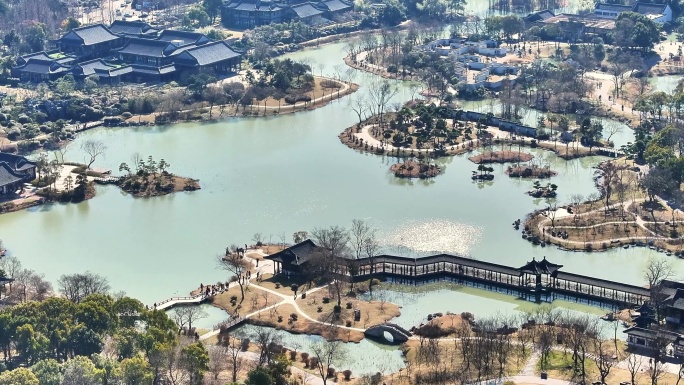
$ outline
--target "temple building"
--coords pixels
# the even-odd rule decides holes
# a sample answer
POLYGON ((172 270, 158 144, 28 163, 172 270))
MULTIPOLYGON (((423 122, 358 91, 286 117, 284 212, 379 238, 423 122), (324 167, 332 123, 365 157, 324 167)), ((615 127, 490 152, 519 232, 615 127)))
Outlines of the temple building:
POLYGON ((28 183, 35 179, 36 175, 36 164, 21 156, 5 153, 0 153, 0 195, 7 195, 16 193, 16 191, 21 189, 24 183, 28 183))

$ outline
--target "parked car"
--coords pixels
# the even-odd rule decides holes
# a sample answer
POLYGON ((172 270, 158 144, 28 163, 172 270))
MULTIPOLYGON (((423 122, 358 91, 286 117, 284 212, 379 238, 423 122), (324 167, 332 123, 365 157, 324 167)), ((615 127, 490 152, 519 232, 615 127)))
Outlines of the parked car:
POLYGON ((128 18, 132 17, 132 14, 131 13, 127 13, 123 15, 125 16, 124 17, 128 18))
POLYGON ((147 18, 148 16, 148 14, 147 13, 143 13, 138 17, 141 18, 147 18))

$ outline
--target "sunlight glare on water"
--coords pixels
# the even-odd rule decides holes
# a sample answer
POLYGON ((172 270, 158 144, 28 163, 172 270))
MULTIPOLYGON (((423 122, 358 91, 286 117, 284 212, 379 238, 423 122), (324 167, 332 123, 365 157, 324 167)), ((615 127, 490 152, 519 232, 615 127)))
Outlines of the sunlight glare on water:
POLYGON ((390 247, 400 247, 409 249, 421 253, 435 252, 456 253, 464 255, 469 254, 471 247, 478 242, 482 234, 482 228, 474 226, 442 219, 433 219, 435 220, 417 221, 409 221, 400 226, 385 236, 382 240, 383 245, 390 247))

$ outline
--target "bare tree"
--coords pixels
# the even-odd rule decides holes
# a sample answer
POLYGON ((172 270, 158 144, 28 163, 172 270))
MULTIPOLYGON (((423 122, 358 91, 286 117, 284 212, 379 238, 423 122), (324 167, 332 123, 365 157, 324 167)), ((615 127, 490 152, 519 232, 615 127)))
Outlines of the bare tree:
POLYGON ((598 330, 592 334, 593 353, 592 357, 597 366, 602 384, 605 384, 606 379, 609 374, 611 369, 616 363, 606 345, 608 341, 603 340, 600 330, 598 330))
POLYGON ((280 351, 276 351, 275 347, 280 343, 280 339, 275 333, 274 329, 268 328, 259 328, 253 336, 254 342, 259 347, 259 359, 258 361, 259 365, 266 365, 270 364, 275 355, 280 353, 280 351))
MULTIPOLYGON (((15 256, 7 256, 0 259, 0 270, 3 270, 8 278, 16 279, 17 273, 22 269, 22 265, 19 259, 15 256)), ((13 281, 10 281, 9 286, 9 291, 11 294, 13 281)))
POLYGON ((675 271, 670 261, 658 258, 650 258, 644 270, 644 277, 648 282, 651 298, 651 302, 655 309, 657 319, 660 319, 662 303, 664 299, 662 282, 671 279, 674 275, 675 271))
POLYGON ((368 106, 366 99, 361 96, 352 99, 349 105, 351 110, 356 114, 359 120, 358 128, 360 129, 367 110, 368 106))
POLYGON ((208 315, 200 306, 192 305, 186 306, 179 306, 174 309, 174 319, 180 328, 182 328, 186 325, 188 326, 188 330, 191 330, 193 323, 201 319, 208 317, 208 315))
POLYGON ((323 381, 323 385, 326 385, 331 373, 330 373, 329 368, 338 368, 345 362, 347 355, 345 344, 340 340, 334 340, 332 341, 326 341, 317 343, 311 346, 312 355, 317 358, 315 365, 315 367, 323 381))
POLYGON ((361 259, 364 252, 364 247, 368 239, 371 235, 374 230, 363 220, 357 219, 352 220, 352 225, 350 229, 350 239, 356 259, 361 259))
POLYGON ((236 253, 228 253, 225 255, 218 254, 216 259, 217 263, 217 267, 234 275, 231 279, 237 282, 241 292, 241 298, 240 302, 244 301, 245 294, 244 293, 245 278, 244 275, 249 269, 248 263, 243 258, 243 257, 236 253))
POLYGON ((69 300, 76 303, 81 301, 90 294, 106 294, 110 291, 110 286, 106 278, 91 272, 86 272, 69 275, 62 275, 58 280, 58 291, 69 300))
POLYGON ((224 366, 226 370, 230 370, 233 384, 237 382, 237 377, 240 370, 242 369, 244 362, 240 354, 242 348, 242 344, 240 339, 233 335, 226 333, 220 335, 220 340, 222 351, 221 355, 226 365, 224 366))
POLYGON ((636 385, 636 377, 639 372, 641 368, 642 362, 640 357, 634 354, 630 354, 627 360, 627 368, 630 374, 631 385, 636 385))
POLYGON ((377 107, 377 112, 380 116, 380 125, 382 128, 383 122, 383 114, 391 100, 398 92, 398 88, 394 87, 389 81, 385 80, 377 82, 371 83, 368 93, 370 98, 369 102, 373 109, 377 107))
POLYGON ((331 226, 328 228, 316 228, 311 232, 311 236, 314 242, 317 245, 328 250, 332 258, 341 257, 346 250, 349 239, 349 232, 342 227, 336 226, 331 226))
POLYGON ((90 169, 92 165, 96 160, 98 156, 102 155, 107 149, 106 145, 102 141, 94 140, 87 140, 81 144, 81 148, 90 158, 87 165, 87 169, 90 169))

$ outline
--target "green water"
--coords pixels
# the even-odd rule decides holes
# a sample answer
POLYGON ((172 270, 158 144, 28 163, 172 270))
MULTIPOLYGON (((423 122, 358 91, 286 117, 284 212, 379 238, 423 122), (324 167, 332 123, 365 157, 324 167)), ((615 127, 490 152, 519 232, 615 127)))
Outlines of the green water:
MULTIPOLYGON (((352 219, 364 218, 380 229, 384 241, 409 255, 423 255, 432 251, 459 252, 474 258, 516 266, 543 256, 564 265, 566 271, 643 285, 642 272, 646 257, 655 253, 640 248, 589 254, 534 247, 513 230, 510 223, 547 203, 524 195, 534 182, 505 177, 505 166, 495 166, 496 180, 490 185, 475 184, 469 179, 474 166, 464 155, 441 160, 447 172, 431 181, 409 181, 396 179, 387 169, 396 159, 359 153, 340 144, 337 135, 357 119, 348 108, 349 96, 317 110, 272 118, 239 118, 211 124, 188 123, 161 128, 103 128, 83 133, 72 145, 66 157, 74 161, 84 160, 78 146, 86 139, 103 140, 108 146, 107 154, 94 165, 115 170, 135 152, 168 160, 174 173, 200 179, 202 190, 149 199, 135 199, 110 186, 98 188, 96 198, 78 205, 48 205, 0 216, 0 236, 12 254, 17 255, 27 267, 45 273, 47 278, 54 281, 62 274, 86 270, 107 276, 114 290, 123 290, 149 304, 173 295, 183 295, 200 284, 226 280, 228 275, 215 269, 213 257, 228 245, 250 243, 253 233, 261 232, 267 241, 277 242, 282 232, 290 242, 292 232, 330 225, 349 225, 352 219)), ((592 157, 565 162, 548 152, 534 151, 561 174, 552 180, 559 186, 559 200, 564 203, 573 192, 588 195, 596 190, 592 182, 593 168, 602 158, 592 157)), ((324 73, 331 73, 343 56, 343 42, 290 55, 294 58, 311 57, 325 64, 324 73)), ((360 95, 376 77, 358 72, 355 82, 361 84, 360 95)), ((408 92, 399 92, 395 101, 404 101, 411 97, 408 92)))
POLYGON ((656 92, 661 91, 669 94, 673 93, 675 89, 684 76, 680 75, 666 75, 664 76, 653 77, 649 79, 652 87, 652 92, 656 92))

